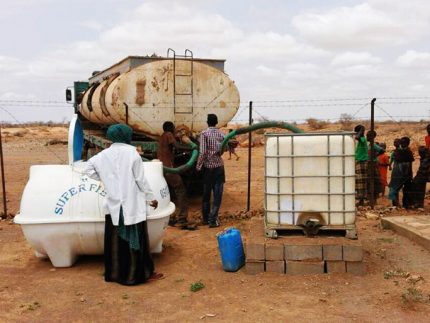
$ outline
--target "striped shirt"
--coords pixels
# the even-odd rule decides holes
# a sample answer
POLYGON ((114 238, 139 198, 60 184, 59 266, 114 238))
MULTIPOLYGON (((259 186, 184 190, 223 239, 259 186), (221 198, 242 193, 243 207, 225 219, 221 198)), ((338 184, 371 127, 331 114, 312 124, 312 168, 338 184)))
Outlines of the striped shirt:
POLYGON ((220 154, 221 144, 224 139, 224 134, 218 129, 214 127, 210 127, 202 132, 200 136, 200 149, 196 169, 201 171, 202 167, 211 169, 219 167, 224 165, 223 160, 220 154))

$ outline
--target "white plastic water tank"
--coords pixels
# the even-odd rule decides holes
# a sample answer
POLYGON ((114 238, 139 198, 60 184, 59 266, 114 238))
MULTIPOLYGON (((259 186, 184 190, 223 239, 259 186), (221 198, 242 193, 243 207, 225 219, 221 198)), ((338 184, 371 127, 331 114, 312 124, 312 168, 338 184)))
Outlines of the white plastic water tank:
MULTIPOLYGON (((104 248, 104 224, 106 211, 103 206, 106 194, 102 183, 81 175, 86 166, 86 162, 76 162, 72 165, 39 165, 31 166, 29 180, 25 187, 21 200, 20 213, 15 217, 14 222, 20 224, 26 238, 35 250, 38 257, 49 257, 55 267, 68 267, 72 265, 79 255, 92 255, 103 254, 104 248)), ((157 210, 149 207, 147 221, 151 252, 161 253, 164 233, 168 223, 169 217, 175 210, 175 206, 170 200, 170 194, 162 172, 162 165, 160 161, 143 162, 146 177, 158 202, 157 210)))
POLYGON ((355 144, 351 133, 339 132, 341 133, 270 134, 266 134, 265 163, 265 212, 266 234, 270 235, 267 230, 297 225, 297 221, 301 214, 320 214, 323 219, 323 225, 344 228, 355 224, 355 144))
MULTIPOLYGON (((106 211, 103 206, 106 193, 101 182, 94 180, 82 175, 86 167, 86 162, 80 161, 83 143, 83 131, 76 114, 71 120, 69 128, 68 165, 31 165, 29 180, 26 185, 21 200, 20 212, 14 217, 14 222, 20 224, 26 238, 35 251, 37 257, 49 257, 54 267, 68 267, 73 265, 79 255, 91 255, 104 254, 104 225, 106 211)), ((149 241, 151 252, 156 253, 161 253, 163 239, 170 215, 175 211, 175 206, 170 200, 169 190, 163 175, 162 163, 157 160, 149 162, 143 162, 145 176, 158 202, 157 210, 149 206, 147 220, 149 241)))

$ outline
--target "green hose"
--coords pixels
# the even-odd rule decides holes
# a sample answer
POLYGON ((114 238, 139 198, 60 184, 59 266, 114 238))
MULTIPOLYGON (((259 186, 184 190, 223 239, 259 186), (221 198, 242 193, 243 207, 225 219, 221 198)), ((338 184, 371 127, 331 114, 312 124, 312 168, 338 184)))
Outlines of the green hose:
POLYGON ((165 173, 168 173, 179 174, 187 170, 192 167, 195 163, 198 157, 199 153, 198 149, 194 149, 192 152, 191 158, 189 159, 187 163, 175 168, 171 168, 163 166, 163 169, 165 173))
MULTIPOLYGON (((187 170, 192 167, 195 163, 198 157, 199 153, 198 149, 198 145, 190 141, 189 145, 192 150, 192 153, 190 158, 187 163, 175 168, 171 168, 169 167, 163 166, 163 171, 166 173, 179 174, 187 170)), ((143 157, 142 158, 143 161, 151 161, 143 157)))
POLYGON ((266 121, 268 122, 263 122, 254 124, 247 127, 245 127, 234 130, 227 135, 225 137, 221 145, 221 153, 225 150, 226 146, 228 143, 228 141, 237 135, 246 133, 260 129, 267 128, 280 128, 289 130, 294 133, 303 133, 304 131, 288 123, 277 121, 266 121))
MULTIPOLYGON (((269 121, 267 122, 263 122, 251 125, 251 126, 241 128, 234 130, 227 135, 225 137, 221 145, 221 152, 223 152, 229 140, 237 135, 246 133, 260 129, 267 128, 280 128, 289 130, 295 133, 303 133, 304 131, 288 123, 275 121, 269 121)), ((179 174, 193 167, 197 159, 199 154, 198 147, 196 144, 191 142, 190 145, 193 150, 191 157, 186 164, 180 166, 176 168, 163 167, 164 172, 167 173, 179 174)))

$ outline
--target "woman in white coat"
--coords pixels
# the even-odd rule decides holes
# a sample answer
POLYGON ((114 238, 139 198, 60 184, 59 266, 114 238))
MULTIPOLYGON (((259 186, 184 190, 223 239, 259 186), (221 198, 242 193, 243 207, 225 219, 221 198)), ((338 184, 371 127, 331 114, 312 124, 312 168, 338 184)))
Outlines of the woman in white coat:
POLYGON ((107 195, 105 208, 107 212, 105 224, 104 252, 105 268, 105 281, 116 282, 125 285, 134 285, 145 282, 149 279, 161 278, 162 274, 154 273, 154 264, 150 252, 146 218, 147 214, 147 203, 152 207, 156 208, 158 204, 144 176, 144 170, 141 158, 137 152, 135 147, 130 144, 132 136, 132 130, 129 126, 122 124, 109 126, 107 133, 107 138, 112 141, 112 145, 88 160, 88 165, 85 173, 90 177, 103 182, 107 195))

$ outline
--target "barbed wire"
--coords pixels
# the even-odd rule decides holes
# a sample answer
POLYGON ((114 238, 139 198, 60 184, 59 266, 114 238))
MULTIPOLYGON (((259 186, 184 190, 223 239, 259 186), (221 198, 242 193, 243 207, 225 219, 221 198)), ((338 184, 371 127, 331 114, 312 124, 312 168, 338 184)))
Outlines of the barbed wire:
POLYGON ((364 104, 356 110, 356 112, 352 114, 353 119, 364 107, 365 107, 370 103, 366 103, 364 104))
MULTIPOLYGON (((358 108, 351 116, 354 120, 365 107, 369 106, 370 102, 347 102, 350 101, 358 101, 369 100, 369 98, 329 98, 325 99, 302 99, 261 101, 253 101, 253 112, 259 117, 265 120, 272 119, 266 115, 262 110, 284 108, 321 107, 328 107, 357 106, 358 108), (301 102, 315 102, 310 104, 275 104, 267 105, 270 103, 301 102), (348 101, 343 103, 332 103, 330 102, 348 101), (316 102, 327 102, 322 104, 316 102), (258 105, 259 102, 264 103, 258 105)), ((386 111, 391 105, 398 104, 430 104, 430 100, 426 101, 429 97, 422 97, 385 97, 379 98, 375 105, 385 114, 374 117, 377 119, 382 119, 386 117, 396 122, 395 118, 427 118, 430 116, 424 115, 392 115, 386 111), (419 101, 398 101, 408 99, 421 100, 419 101), (392 101, 381 102, 382 99, 392 101)), ((69 109, 73 106, 56 100, 0 100, 0 104, 8 101, 7 108, 10 109, 17 107, 25 107, 30 108, 35 107, 58 108, 65 108, 69 109), (65 105, 59 105, 60 102, 65 105)), ((151 121, 145 119, 138 113, 140 109, 153 108, 151 105, 146 104, 138 109, 131 107, 128 112, 138 120, 145 123, 151 129, 153 124, 165 121, 163 117, 155 119, 151 117, 151 121)), ((247 103, 242 102, 238 107, 236 115, 231 118, 231 122, 249 122, 248 118, 242 118, 243 113, 250 110, 247 103)), ((282 120, 293 122, 305 122, 312 117, 304 118, 282 120)), ((206 117, 200 118, 193 118, 193 121, 200 122, 206 122, 206 117)), ((327 118, 323 118, 319 117, 318 119, 329 121, 339 119, 339 117, 327 118)), ((10 112, 5 109, 5 104, 2 104, 2 110, 4 111, 16 121, 10 112)), ((160 109, 174 109, 173 105, 168 106, 156 106, 160 109)), ((207 108, 207 106, 194 106, 195 109, 203 108, 207 108)))
MULTIPOLYGON (((253 108, 267 108, 271 109, 288 108, 319 108, 324 107, 328 108, 333 107, 361 107, 364 103, 328 103, 326 104, 291 104, 269 105, 263 105, 253 104, 253 108)), ((8 107, 31 108, 35 107, 42 108, 74 109, 69 105, 54 105, 32 104, 28 105, 20 104, 7 104, 8 107)), ((130 110, 133 109, 151 109, 155 108, 160 109, 172 109, 176 108, 172 105, 157 105, 154 103, 155 105, 150 104, 142 106, 136 107, 130 106, 130 110)), ((407 104, 411 105, 418 104, 427 104, 430 108, 430 101, 421 101, 417 102, 379 102, 378 105, 403 105, 407 104)), ((193 105, 193 109, 206 109, 211 108, 206 105, 193 105)), ((247 105, 238 105, 237 108, 247 108, 247 105)), ((365 103, 364 106, 369 104, 370 103, 365 103)))
MULTIPOLYGON (((424 119, 424 118, 428 119, 429 118, 428 114, 427 116, 421 115, 395 115, 397 116, 392 116, 390 117, 397 118, 409 118, 424 119)), ((317 118, 309 117, 310 118, 292 119, 283 119, 279 121, 292 122, 306 122, 310 119, 317 119, 317 118)), ((318 118, 319 119, 317 120, 328 121, 339 121, 340 117, 336 117, 334 118, 318 118)), ((388 117, 385 115, 378 115, 373 118, 377 119, 385 119, 388 117)), ((235 119, 235 118, 231 120, 233 121, 246 122, 250 121, 247 119, 235 119)), ((366 117, 364 118, 353 118, 353 120, 370 120, 370 117, 366 117)), ((266 120, 274 120, 267 117, 263 116, 261 116, 266 120)), ((404 121, 404 120, 399 119, 401 120, 393 120, 398 123, 404 121)), ((415 120, 418 122, 421 120, 415 120)), ((255 112, 254 109, 253 112, 255 112)))
MULTIPOLYGON (((7 113, 9 116, 19 124, 22 124, 13 114, 2 106, 0 104, 0 109, 7 113)), ((60 163, 66 163, 66 161, 62 158, 55 152, 48 147, 50 146, 45 146, 47 150, 59 160, 62 162, 60 163)), ((22 127, 27 130, 29 129, 26 127, 22 127)))
POLYGON ((240 107, 236 114, 234 118, 237 118, 242 115, 243 112, 248 110, 246 106, 245 108, 242 108, 241 112, 240 109, 241 109, 240 107))
POLYGON ((35 103, 54 104, 58 104, 58 103, 62 104, 66 104, 66 102, 65 101, 51 100, 13 100, 9 99, 9 100, 0 99, 0 103, 35 103))
POLYGON ((268 117, 264 116, 258 112, 258 110, 253 109, 253 113, 255 113, 259 116, 264 119, 268 119, 268 117))
POLYGON ((398 121, 394 119, 394 117, 389 114, 386 110, 379 106, 380 105, 375 103, 375 107, 379 109, 385 113, 391 120, 397 123, 398 121))
MULTIPOLYGON (((255 115, 253 117, 255 121, 261 119, 267 121, 282 121, 292 123, 305 123, 311 119, 315 119, 330 122, 334 122, 339 121, 341 117, 326 118, 314 117, 311 116, 307 118, 281 118, 283 119, 269 117, 262 114, 256 110, 252 110, 255 115)), ((383 120, 390 119, 396 122, 408 121, 410 120, 401 120, 404 119, 414 119, 418 122, 423 119, 429 119, 429 115, 392 115, 388 116, 386 114, 382 115, 376 115, 375 119, 379 120, 383 120), (398 120, 392 119, 397 118, 398 120)), ((145 121, 139 116, 135 117, 140 120, 153 130, 154 130, 153 125, 159 125, 167 119, 154 119, 151 121, 145 121)), ((244 123, 248 124, 250 118, 238 118, 234 117, 227 123, 244 123)), ((353 117, 352 120, 369 120, 371 117, 353 117)), ((199 118, 197 119, 193 119, 194 122, 199 122, 204 123, 208 120, 205 118, 199 118)), ((27 124, 32 122, 28 121, 26 122, 17 122, 17 124, 27 124)), ((2 122, 8 125, 8 122, 2 122)), ((114 123, 117 121, 113 121, 110 123, 114 123)), ((98 123, 93 121, 92 121, 94 123, 98 123)))
MULTIPOLYGON (((273 100, 243 100, 238 104, 241 106, 248 106, 251 101, 255 104, 268 103, 274 103, 278 104, 289 103, 297 103, 301 106, 306 106, 309 104, 301 104, 299 103, 322 102, 331 102, 354 101, 370 101, 372 97, 363 97, 359 98, 327 98, 305 99, 295 99, 273 100)), ((386 104, 421 104, 430 103, 430 96, 400 96, 398 97, 384 97, 376 98, 378 102, 386 104), (379 102, 381 101, 387 100, 390 102, 379 102), (399 102, 391 102, 396 99, 399 102)), ((0 99, 0 104, 4 104, 20 106, 22 105, 29 106, 39 106, 52 105, 69 106, 73 103, 67 103, 66 101, 54 100, 22 100, 0 99)), ((339 105, 358 105, 363 103, 329 103, 325 105, 331 105, 335 106, 339 105)), ((206 105, 211 104, 207 101, 193 101, 193 104, 200 105, 206 105)), ((230 101, 226 101, 222 100, 224 103, 237 104, 238 100, 230 101)), ((158 103, 156 102, 146 103, 151 106, 158 103)))
MULTIPOLYGON (((366 100, 370 102, 374 97, 362 97, 360 98, 330 98, 308 99, 296 99, 274 100, 249 100, 255 103, 275 103, 280 102, 280 103, 303 102, 315 102, 348 101, 364 101, 366 100)), ((382 100, 426 100, 430 99, 430 97, 426 96, 418 96, 414 97, 408 96, 400 97, 376 97, 377 101, 382 100)))
MULTIPOLYGON (((430 96, 389 96, 385 97, 350 97, 341 98, 343 97, 331 98, 322 98, 300 99, 293 99, 271 100, 244 100, 247 102, 252 101, 253 103, 260 102, 316 102, 339 101, 356 101, 371 100, 375 98, 379 101, 380 100, 411 100, 409 99, 415 100, 430 99, 430 96)), ((14 99, 0 99, 0 103, 9 102, 22 102, 26 103, 30 102, 37 103, 64 103, 66 102, 61 100, 45 99, 47 100, 33 99, 22 100, 14 99)), ((231 102, 238 102, 236 101, 228 101, 231 102)))

